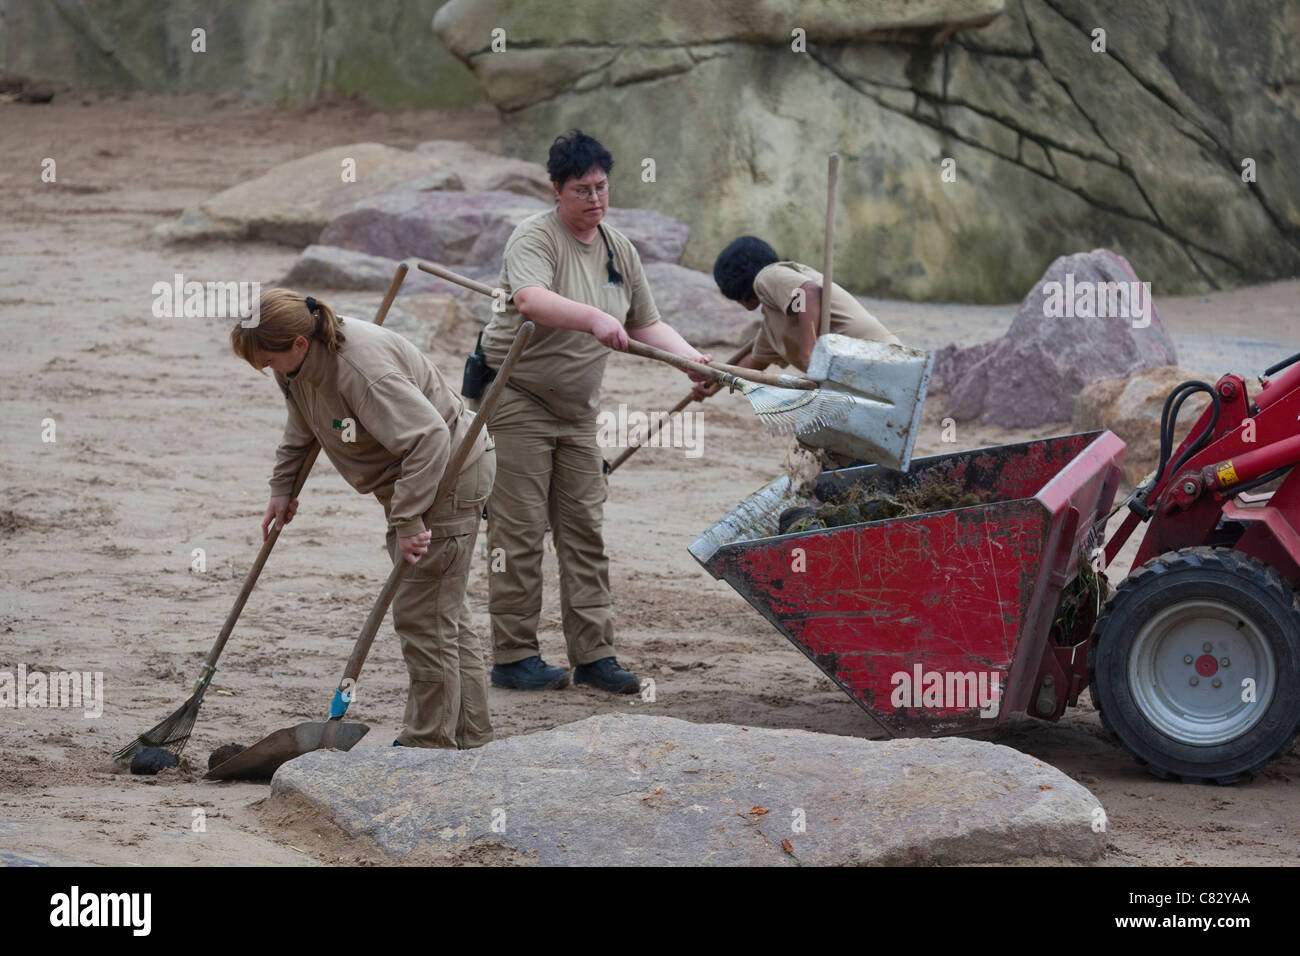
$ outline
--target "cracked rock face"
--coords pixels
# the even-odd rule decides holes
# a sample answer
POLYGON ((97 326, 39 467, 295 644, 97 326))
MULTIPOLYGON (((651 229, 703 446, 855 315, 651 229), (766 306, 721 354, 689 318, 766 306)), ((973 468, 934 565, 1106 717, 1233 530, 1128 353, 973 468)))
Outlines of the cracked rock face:
POLYGON ((856 291, 889 297, 991 301, 1016 301, 1056 256, 1101 245, 1118 251, 1162 294, 1186 293, 1293 275, 1300 265, 1300 50, 1288 1, 1118 4, 1094 0, 937 0, 857 5, 771 0, 700 5, 679 0, 626 7, 576 3, 560 18, 542 3, 452 0, 435 16, 435 33, 475 74, 503 115, 503 147, 513 155, 542 162, 555 135, 579 125, 615 153, 614 202, 660 210, 688 222, 693 233, 682 264, 707 271, 720 248, 738 234, 761 234, 785 257, 820 263, 827 151, 841 152, 836 276, 856 291), (792 50, 794 30, 804 31, 807 52, 792 50), (505 51, 490 47, 494 28, 504 30, 505 51), (1243 162, 1253 161, 1255 182, 1243 183, 1243 162), (654 182, 644 182, 645 159, 655 160, 654 182), (1094 52, 1098 27, 1105 29, 1105 52, 1094 52), (942 179, 944 159, 956 178, 942 179))
POLYGON ((70 85, 138 89, 163 93, 226 93, 303 104, 327 93, 358 94, 381 106, 415 105, 449 107, 483 102, 483 94, 471 73, 448 52, 429 46, 424 28, 436 4, 428 0, 387 0, 379 5, 345 0, 242 0, 238 3, 216 4, 203 0, 116 0, 107 3, 60 0, 5 0, 0 5, 0 59, 10 72, 70 85), (207 45, 201 56, 191 55, 194 28, 205 28, 207 45))
POLYGON ((798 731, 695 724, 672 718, 607 713, 549 730, 502 739, 472 751, 372 748, 311 753, 284 764, 273 777, 269 805, 294 810, 302 824, 320 832, 335 824, 347 836, 368 839, 397 861, 446 863, 474 859, 475 851, 494 847, 511 861, 544 865, 822 865, 984 863, 1042 856, 1089 860, 1099 857, 1107 834, 1092 821, 1105 817, 1092 793, 1059 771, 1008 747, 962 738, 878 741, 798 731))

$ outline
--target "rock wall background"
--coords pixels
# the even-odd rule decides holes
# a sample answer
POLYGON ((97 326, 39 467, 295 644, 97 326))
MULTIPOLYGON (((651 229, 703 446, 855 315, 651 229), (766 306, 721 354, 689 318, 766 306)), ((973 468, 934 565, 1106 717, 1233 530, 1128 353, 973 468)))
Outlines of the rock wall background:
POLYGON ((825 196, 825 156, 833 148, 842 154, 837 277, 856 291, 886 297, 988 301, 1018 300, 1056 256, 1100 246, 1119 252, 1161 294, 1187 293, 1294 275, 1300 262, 1300 36, 1300 8, 1290 0, 1005 0, 890 0, 853 6, 826 0, 616 5, 578 0, 563 7, 517 0, 451 0, 435 16, 434 31, 471 68, 502 113, 504 150, 540 162, 556 134, 578 125, 602 139, 615 154, 617 203, 660 210, 688 221, 693 231, 684 264, 707 269, 720 246, 742 232, 764 235, 783 256, 819 263, 825 196), (940 162, 955 159, 957 182, 941 182, 940 162), (790 49, 795 26, 806 30, 807 53, 790 49), (1242 159, 1255 159, 1257 182, 1242 183, 1242 159), (1106 29, 1106 53, 1091 51, 1095 26, 1106 29), (641 182, 641 162, 656 159, 656 182, 641 182), (493 52, 490 33, 506 30, 506 51, 493 52))
POLYGON ((616 153, 615 203, 661 211, 689 223, 693 234, 682 264, 707 271, 720 247, 739 233, 761 233, 786 257, 820 262, 826 152, 842 153, 837 278, 856 292, 889 298, 1016 302, 1056 257, 1101 246, 1126 257, 1161 296, 1290 277, 1300 271, 1300 40, 1300 6, 1292 0, 899 0, 847 4, 839 0, 648 0, 616 4, 549 0, 243 0, 0 0, 4 69, 39 80, 171 92, 233 93, 298 104, 332 93, 356 93, 378 105, 452 106, 487 101, 500 108, 506 154, 540 162, 556 134, 578 125, 599 136, 616 153), (207 53, 190 53, 190 30, 207 30, 207 53), (1106 52, 1092 51, 1096 26, 1106 30, 1106 52), (940 179, 944 159, 955 160, 956 182, 940 179), (1242 182, 1242 161, 1254 160, 1256 182, 1242 182), (655 182, 641 181, 645 158, 655 159, 655 182), (794 29, 803 30, 806 52, 792 51, 794 29), (504 30, 505 52, 493 50, 493 30, 504 30))
POLYGON ((7 71, 44 81, 172 93, 230 93, 301 104, 328 93, 357 94, 376 105, 457 106, 484 101, 483 93, 470 71, 430 37, 430 21, 443 0, 240 0, 235 3, 197 0, 0 0, 0 60, 7 71), (206 53, 191 53, 191 31, 197 26, 206 30, 206 53))

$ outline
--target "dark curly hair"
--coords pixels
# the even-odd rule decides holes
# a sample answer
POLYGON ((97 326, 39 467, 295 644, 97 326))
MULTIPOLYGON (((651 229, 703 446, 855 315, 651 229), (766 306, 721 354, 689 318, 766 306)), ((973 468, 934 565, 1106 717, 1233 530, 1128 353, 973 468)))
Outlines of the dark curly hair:
POLYGON ((732 241, 718 256, 713 267, 713 274, 719 289, 727 298, 741 302, 755 298, 753 282, 758 273, 769 264, 780 261, 780 257, 770 245, 754 236, 743 236, 732 241))
POLYGON ((556 138, 550 149, 546 168, 550 179, 562 186, 571 178, 581 176, 597 165, 607 174, 612 170, 613 158, 609 151, 597 140, 577 128, 562 136, 556 138))

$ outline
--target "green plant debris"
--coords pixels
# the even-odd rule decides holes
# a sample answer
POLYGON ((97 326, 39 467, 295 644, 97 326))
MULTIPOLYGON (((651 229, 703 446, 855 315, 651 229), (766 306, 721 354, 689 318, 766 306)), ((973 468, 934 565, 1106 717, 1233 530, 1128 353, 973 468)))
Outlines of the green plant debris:
POLYGON ((1076 631, 1082 619, 1094 621, 1108 595, 1108 583, 1103 575, 1094 569, 1085 552, 1080 554, 1076 576, 1062 590, 1052 628, 1054 642, 1067 647, 1076 643, 1076 631))
POLYGON ((972 491, 950 482, 931 480, 916 486, 905 487, 889 493, 873 483, 869 485, 858 484, 816 506, 800 506, 783 511, 778 521, 779 533, 786 534, 954 509, 988 503, 995 495, 989 491, 972 491))

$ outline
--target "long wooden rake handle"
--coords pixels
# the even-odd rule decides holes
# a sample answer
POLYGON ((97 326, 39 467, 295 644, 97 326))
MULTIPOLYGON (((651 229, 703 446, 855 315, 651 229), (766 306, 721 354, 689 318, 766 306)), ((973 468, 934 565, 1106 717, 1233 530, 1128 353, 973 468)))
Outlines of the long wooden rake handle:
MULTIPOLYGON (((611 474, 657 434, 663 419, 656 419, 648 433, 645 442, 631 445, 620 454, 606 469, 606 474, 611 474)), ((727 361, 731 364, 741 361, 751 353, 756 342, 752 341, 734 353, 727 361)), ((692 394, 688 394, 667 413, 671 415, 683 411, 694 399, 692 394)))
MULTIPOLYGON (((215 670, 216 663, 279 537, 282 527, 277 524, 268 535, 247 575, 234 604, 204 664, 204 671, 197 686, 206 686, 215 670)), ((382 325, 408 271, 408 266, 403 262, 397 268, 374 319, 374 324, 382 325)), ((321 450, 320 444, 315 441, 299 469, 290 497, 291 501, 298 496, 308 477, 321 450)))
MULTIPOLYGON (((453 491, 461 471, 478 435, 493 412, 516 363, 532 336, 536 326, 530 321, 524 321, 517 332, 514 342, 482 402, 467 433, 451 454, 430 509, 434 513, 453 491)), ((381 623, 410 564, 399 551, 393 568, 363 625, 347 663, 331 709, 331 722, 338 722, 346 709, 346 690, 355 685, 381 623)))
MULTIPOLYGON (((657 359, 685 371, 699 372, 727 384, 726 376, 733 376, 760 384, 783 388, 816 389, 820 387, 816 381, 800 376, 755 370, 724 363, 697 363, 673 353, 629 339, 627 352, 646 358, 657 359)), ((421 262, 416 266, 421 270, 487 296, 495 297, 494 289, 474 279, 456 273, 439 265, 421 262)), ((743 357, 743 353, 737 353, 736 361, 743 357)))
POLYGON ((802 376, 756 370, 723 363, 699 363, 678 355, 629 338, 627 351, 631 354, 660 361, 684 371, 701 373, 725 384, 729 384, 729 378, 741 378, 758 384, 781 388, 814 390, 820 387, 816 381, 802 376))
POLYGON ((421 262, 416 267, 420 270, 489 297, 495 297, 494 290, 487 285, 471 278, 461 275, 436 264, 421 262))

